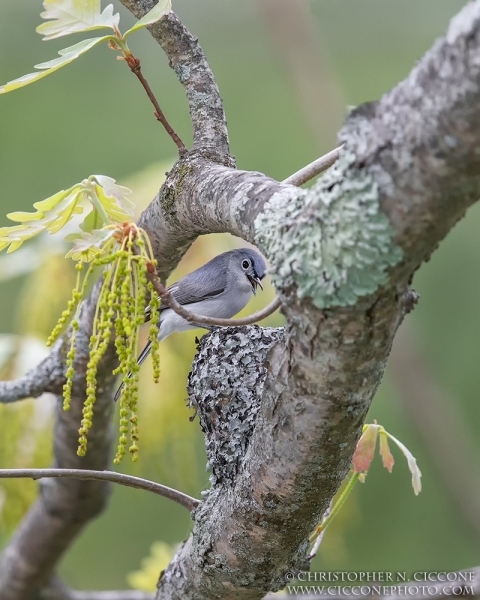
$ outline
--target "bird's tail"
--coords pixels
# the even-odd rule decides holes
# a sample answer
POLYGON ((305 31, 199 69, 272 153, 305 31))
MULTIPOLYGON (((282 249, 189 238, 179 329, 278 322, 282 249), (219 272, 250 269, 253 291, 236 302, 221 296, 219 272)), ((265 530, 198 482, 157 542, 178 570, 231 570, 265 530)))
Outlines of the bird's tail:
MULTIPOLYGON (((148 356, 151 350, 152 342, 149 340, 145 347, 140 354, 137 360, 137 365, 141 365, 145 360, 148 356)), ((125 384, 125 380, 123 380, 116 392, 114 398, 115 403, 120 396, 123 388, 125 384)), ((130 378, 132 374, 129 372, 127 378, 130 378)))

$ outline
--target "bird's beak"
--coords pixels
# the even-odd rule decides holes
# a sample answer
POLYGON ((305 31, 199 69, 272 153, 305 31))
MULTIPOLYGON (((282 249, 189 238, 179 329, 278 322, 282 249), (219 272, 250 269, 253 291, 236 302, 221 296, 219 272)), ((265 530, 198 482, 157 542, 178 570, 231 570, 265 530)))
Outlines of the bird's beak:
POLYGON ((256 295, 256 290, 258 285, 262 290, 263 292, 263 287, 261 281, 258 276, 254 275, 254 276, 247 274, 247 277, 250 283, 251 283, 253 294, 256 295))

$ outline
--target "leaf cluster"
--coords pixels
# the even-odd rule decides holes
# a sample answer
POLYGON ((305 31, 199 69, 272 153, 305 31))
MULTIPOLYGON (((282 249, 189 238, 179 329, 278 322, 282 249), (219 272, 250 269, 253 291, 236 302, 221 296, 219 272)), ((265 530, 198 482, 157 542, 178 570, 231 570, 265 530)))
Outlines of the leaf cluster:
POLYGON ((316 541, 313 547, 312 555, 314 556, 321 540, 321 535, 339 512, 358 480, 364 482, 374 456, 377 439, 381 439, 379 450, 383 465, 391 474, 394 464, 394 459, 389 448, 388 439, 392 440, 399 448, 407 459, 408 466, 412 476, 412 485, 416 496, 421 492, 421 473, 415 458, 405 445, 395 437, 385 430, 386 429, 375 421, 373 424, 365 424, 352 459, 353 471, 345 487, 332 507, 326 514, 323 520, 316 528, 310 537, 310 541, 316 541))
POLYGON ((99 37, 86 39, 59 51, 59 57, 49 61, 35 65, 36 72, 30 73, 11 81, 0 87, 0 94, 16 90, 41 79, 65 66, 95 46, 103 42, 108 42, 110 48, 122 51, 124 55, 130 52, 126 41, 129 35, 138 30, 157 21, 171 10, 171 0, 159 0, 155 7, 151 10, 131 28, 122 35, 118 28, 120 17, 118 13, 114 14, 113 4, 108 5, 102 12, 100 0, 43 0, 45 10, 40 17, 49 21, 38 26, 36 31, 43 36, 44 41, 52 40, 71 34, 88 32, 100 29, 111 29, 113 33, 99 37))
POLYGON ((421 490, 421 472, 418 466, 415 458, 405 445, 396 438, 375 421, 373 424, 365 424, 363 428, 363 433, 357 445, 352 461, 355 473, 367 474, 374 456, 374 452, 378 437, 380 441, 380 445, 379 449, 382 459, 383 466, 390 472, 392 472, 394 460, 389 448, 388 439, 392 440, 398 447, 404 455, 407 460, 408 467, 412 475, 412 485, 415 495, 419 494, 421 490))
MULTIPOLYGON (((71 330, 66 365, 66 382, 64 386, 64 409, 69 410, 73 385, 76 335, 79 328, 80 305, 86 290, 89 277, 96 267, 103 267, 103 282, 97 306, 90 343, 90 356, 87 368, 87 394, 83 410, 78 453, 82 456, 86 451, 88 432, 91 426, 96 393, 96 376, 98 365, 108 346, 113 332, 120 365, 118 371, 124 374, 124 385, 120 401, 120 439, 116 462, 120 461, 125 451, 128 431, 131 439, 130 451, 134 459, 137 455, 138 425, 136 406, 138 387, 138 368, 136 361, 140 325, 144 322, 144 314, 147 292, 147 269, 155 269, 152 251, 147 234, 132 223, 133 204, 127 197, 131 190, 116 184, 112 178, 101 175, 93 175, 66 190, 62 190, 50 197, 34 204, 35 212, 13 212, 7 216, 18 224, 0 229, 0 251, 6 249, 10 253, 20 248, 24 242, 43 232, 57 233, 76 215, 87 213, 80 227, 83 233, 70 235, 65 238, 74 243, 67 255, 77 262, 77 277, 72 296, 48 340, 48 346, 54 343, 71 318, 71 330), (84 263, 90 264, 84 275, 84 263)), ((120 17, 109 4, 102 12, 100 0, 45 0, 42 18, 47 20, 36 29, 47 41, 73 34, 103 29, 112 30, 108 35, 87 39, 59 51, 59 58, 37 65, 38 71, 19 78, 0 87, 0 94, 12 91, 38 80, 68 64, 99 43, 106 41, 111 49, 121 52, 129 65, 138 63, 128 48, 127 39, 132 33, 157 21, 171 10, 171 0, 160 0, 157 5, 123 35, 118 28, 120 17)), ((150 287, 152 323, 150 334, 154 359, 154 377, 157 381, 160 373, 158 353, 158 334, 159 302, 157 296, 150 287)))
POLYGON ((134 204, 128 200, 129 189, 116 184, 112 178, 101 175, 93 175, 87 179, 42 201, 34 203, 35 212, 14 212, 6 215, 12 220, 21 224, 13 226, 0 228, 0 251, 8 247, 8 253, 15 251, 26 241, 45 231, 54 234, 64 227, 75 215, 83 213, 89 204, 92 208, 80 226, 83 232, 79 239, 77 233, 66 238, 75 242, 74 248, 67 255, 74 259, 89 262, 99 251, 100 246, 112 235, 111 231, 100 230, 97 228, 132 220, 134 204))

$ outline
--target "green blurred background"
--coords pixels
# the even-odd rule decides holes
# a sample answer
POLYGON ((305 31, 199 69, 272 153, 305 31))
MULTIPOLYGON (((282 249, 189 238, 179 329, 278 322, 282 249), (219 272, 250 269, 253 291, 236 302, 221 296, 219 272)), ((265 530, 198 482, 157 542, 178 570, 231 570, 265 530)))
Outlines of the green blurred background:
MULTIPOLYGON (((480 502, 479 401, 480 278, 477 267, 480 254, 480 206, 469 213, 416 276, 413 286, 422 297, 404 332, 370 414, 413 450, 423 474, 424 489, 418 498, 413 495, 405 462, 399 455, 392 476, 382 469, 377 458, 365 485, 359 485, 327 535, 314 565, 317 570, 432 571, 468 568, 480 562, 480 502), (401 356, 418 357, 405 368, 401 356)), ((348 107, 376 99, 405 77, 465 2, 458 0, 395 1, 375 0, 244 0, 174 0, 174 9, 199 39, 210 61, 225 102, 232 147, 239 168, 258 170, 281 180, 335 145, 335 136, 348 107)), ((125 66, 106 47, 98 47, 61 71, 27 88, 0 97, 0 225, 7 225, 6 212, 31 209, 32 204, 95 173, 109 175, 132 188, 140 211, 152 198, 174 156, 174 145, 155 121, 143 91, 125 66)), ((145 492, 116 487, 109 510, 87 528, 62 563, 60 574, 72 588, 126 588, 126 574, 137 569, 155 540, 175 545, 188 535, 190 523, 185 510, 145 492)), ((162 384, 151 385, 147 364, 141 386, 141 458, 133 467, 126 458, 120 469, 175 486, 196 496, 208 486, 203 445, 197 420, 191 422, 184 402, 186 379, 195 348, 195 333, 172 336, 162 347, 162 384)), ((44 355, 44 340, 68 298, 72 279, 71 265, 60 257, 65 251, 59 241, 38 240, 20 255, 0 259, 0 376, 12 377, 44 355)), ((0 84, 31 71, 34 64, 53 58, 58 50, 82 38, 43 42, 35 32, 42 2, 0 1, 0 84)), ((51 399, 46 398, 0 409, 0 468, 49 465, 51 399)), ((131 45, 170 122, 189 145, 191 138, 188 110, 182 89, 157 45, 145 30, 131 37, 131 45)), ((0 546, 4 543, 36 493, 34 482, 0 483, 0 546)), ((196 243, 171 281, 239 242, 226 236, 209 236, 196 243)), ((117 4, 123 30, 134 20, 117 4)), ((274 294, 270 288, 249 310, 265 304, 274 294)), ((266 324, 282 324, 277 315, 266 324)))

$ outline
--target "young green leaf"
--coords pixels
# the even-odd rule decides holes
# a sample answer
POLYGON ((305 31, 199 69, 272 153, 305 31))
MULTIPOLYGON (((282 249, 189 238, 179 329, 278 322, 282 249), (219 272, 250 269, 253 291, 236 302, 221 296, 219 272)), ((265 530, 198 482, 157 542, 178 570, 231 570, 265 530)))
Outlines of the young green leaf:
POLYGON ((395 442, 406 458, 407 460, 408 467, 412 475, 412 485, 415 495, 419 494, 421 490, 421 477, 422 475, 415 458, 405 445, 392 435, 385 431, 385 435, 395 442))
POLYGON ((97 200, 111 221, 119 223, 132 220, 134 205, 126 196, 132 193, 130 189, 116 184, 114 179, 107 176, 99 175, 92 176, 98 182, 95 186, 95 192, 90 199, 95 206, 97 200))
MULTIPOLYGON (((80 226, 85 235, 92 233, 104 226, 116 223, 131 222, 134 204, 125 197, 132 192, 127 188, 116 184, 114 179, 106 176, 96 175, 89 178, 67 190, 63 190, 44 200, 34 203, 35 213, 16 211, 7 215, 11 220, 19 222, 20 225, 0 228, 0 251, 8 247, 9 253, 17 249, 27 240, 45 231, 56 233, 76 214, 82 214, 84 207, 81 201, 88 200, 94 209, 89 213, 80 226)), ((83 239, 82 243, 86 250, 94 245, 91 236, 83 239)), ((99 239, 100 233, 95 233, 95 240, 99 239)))
POLYGON ((102 28, 113 28, 118 26, 120 15, 113 13, 113 5, 108 5, 101 13, 101 4, 100 0, 44 0, 43 3, 45 10, 40 16, 45 19, 51 19, 50 22, 39 25, 36 30, 40 34, 44 36, 43 40, 49 40, 75 33, 89 31, 102 28))
POLYGON ((0 94, 9 92, 20 88, 49 75, 60 68, 68 64, 99 43, 111 39, 112 36, 103 36, 105 37, 94 38, 80 42, 72 46, 59 51, 60 57, 47 62, 42 63, 34 66, 40 71, 25 75, 9 82, 3 86, 0 86, 0 94))
POLYGON ((21 223, 21 225, 0 228, 0 251, 9 246, 8 253, 15 251, 26 241, 47 230, 51 233, 56 233, 71 219, 73 215, 81 213, 83 208, 78 204, 82 190, 82 185, 77 185, 67 190, 63 190, 43 201, 33 204, 38 211, 34 213, 20 212, 15 212, 7 215, 10 219, 21 223))
POLYGON ((75 203, 78 199, 78 194, 82 187, 81 185, 76 185, 67 190, 63 190, 44 200, 34 203, 33 205, 38 211, 34 213, 24 212, 19 211, 6 214, 9 219, 23 223, 31 221, 38 221, 44 219, 47 215, 51 220, 54 219, 59 210, 61 210, 65 200, 67 200, 69 205, 73 199, 75 203))
MULTIPOLYGON (((86 233, 91 233, 95 229, 100 229, 104 225, 103 220, 99 214, 97 209, 95 208, 87 214, 84 220, 80 225, 81 230, 86 233)), ((75 240, 78 234, 74 234, 75 240)))
POLYGON ((159 2, 142 18, 130 29, 123 35, 124 39, 132 33, 137 30, 144 27, 154 23, 166 14, 171 11, 171 0, 159 0, 159 2))
POLYGON ((102 250, 102 246, 114 235, 114 229, 102 229, 100 230, 93 230, 92 233, 82 233, 80 238, 72 240, 72 236, 68 236, 70 240, 74 242, 74 245, 65 257, 71 257, 74 261, 91 262, 102 250))
POLYGON ((0 251, 8 247, 7 253, 10 253, 20 248, 23 243, 29 239, 37 235, 45 230, 45 228, 39 224, 26 227, 21 225, 17 226, 0 228, 0 251))

